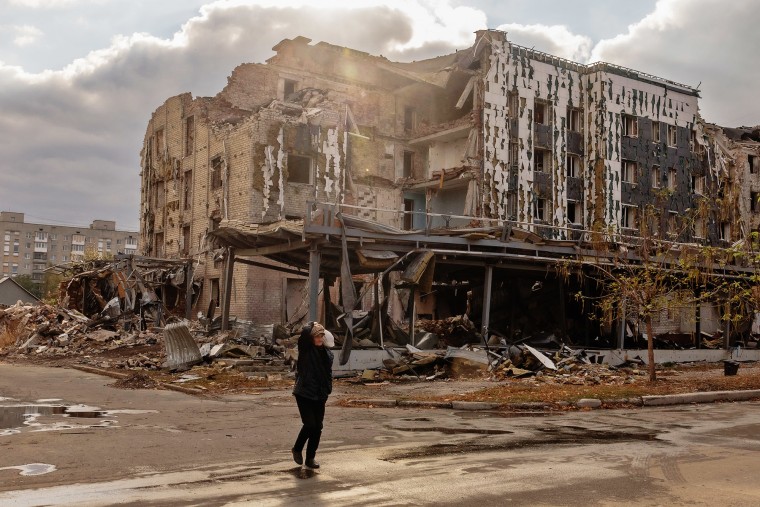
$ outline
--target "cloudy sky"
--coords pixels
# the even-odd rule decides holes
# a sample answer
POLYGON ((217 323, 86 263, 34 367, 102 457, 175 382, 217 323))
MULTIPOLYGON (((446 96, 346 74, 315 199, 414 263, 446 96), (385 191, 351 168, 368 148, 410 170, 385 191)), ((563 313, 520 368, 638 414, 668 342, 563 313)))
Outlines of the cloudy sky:
POLYGON ((300 35, 406 61, 442 54, 473 44, 475 30, 488 27, 508 31, 511 41, 581 62, 604 60, 701 88, 701 111, 705 120, 728 126, 760 125, 760 102, 754 97, 760 80, 759 43, 760 0, 357 0, 345 1, 295 0, 0 0, 0 209, 26 212, 28 221, 85 225, 95 218, 116 220, 120 229, 138 229, 139 153, 149 114, 168 97, 188 91, 197 96, 213 95, 220 91, 232 69, 241 62, 264 62, 278 41, 300 35))

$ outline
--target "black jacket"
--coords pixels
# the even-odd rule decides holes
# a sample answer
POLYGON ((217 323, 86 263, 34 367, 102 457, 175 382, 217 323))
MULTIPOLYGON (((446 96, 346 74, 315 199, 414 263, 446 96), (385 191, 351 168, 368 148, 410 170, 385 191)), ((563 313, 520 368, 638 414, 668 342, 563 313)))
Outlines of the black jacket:
POLYGON ((292 394, 313 400, 326 401, 332 389, 332 373, 333 353, 327 348, 314 346, 310 333, 302 332, 298 344, 299 354, 296 373, 296 383, 292 394))

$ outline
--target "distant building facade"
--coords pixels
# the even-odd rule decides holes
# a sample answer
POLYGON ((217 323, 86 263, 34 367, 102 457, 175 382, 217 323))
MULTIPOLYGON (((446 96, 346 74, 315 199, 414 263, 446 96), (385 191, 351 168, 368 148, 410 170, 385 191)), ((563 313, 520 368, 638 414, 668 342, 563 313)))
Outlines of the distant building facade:
POLYGON ((2 264, 0 268, 0 277, 16 277, 22 275, 30 275, 35 282, 42 283, 44 270, 49 266, 83 259, 86 251, 107 256, 119 253, 134 254, 138 251, 138 232, 117 230, 115 221, 94 220, 89 227, 83 227, 30 223, 25 221, 24 213, 3 211, 0 214, 0 231, 2 242, 2 264))

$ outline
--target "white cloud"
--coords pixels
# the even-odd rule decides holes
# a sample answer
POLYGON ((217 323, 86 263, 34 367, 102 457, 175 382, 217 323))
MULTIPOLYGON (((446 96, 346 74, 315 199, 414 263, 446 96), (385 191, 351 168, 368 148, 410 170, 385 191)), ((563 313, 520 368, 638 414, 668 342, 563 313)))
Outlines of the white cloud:
POLYGON ((628 32, 611 39, 600 41, 593 50, 591 58, 619 64, 693 86, 701 85, 702 96, 701 105, 702 115, 706 120, 728 126, 760 124, 760 108, 756 99, 757 85, 760 80, 760 69, 757 65, 757 49, 760 44, 760 31, 756 28, 760 16, 760 2, 752 0, 734 0, 730 2, 719 0, 659 0, 653 13, 629 27, 628 32))
POLYGON ((87 223, 94 218, 115 219, 120 227, 136 227, 139 201, 139 154, 146 125, 153 110, 170 96, 189 91, 197 95, 214 95, 223 88, 226 76, 241 62, 262 61, 272 55, 271 48, 282 39, 300 35, 397 59, 421 58, 443 54, 473 43, 475 30, 485 28, 485 14, 468 8, 450 8, 447 1, 406 1, 351 3, 349 7, 319 7, 319 2, 282 1, 265 3, 219 1, 205 7, 168 40, 144 34, 115 37, 107 48, 96 50, 60 69, 31 73, 18 66, 0 65, 0 157, 4 180, 0 188, 0 201, 5 209, 24 211, 32 206, 36 215, 64 217, 71 222, 87 223))
POLYGON ((21 47, 30 45, 38 41, 44 34, 40 29, 31 25, 16 25, 11 28, 15 32, 15 36, 13 40, 14 45, 21 47))
POLYGON ((538 24, 528 25, 514 24, 499 25, 498 29, 507 32, 509 40, 517 44, 531 48, 580 63, 585 63, 590 56, 592 45, 591 39, 586 36, 574 34, 565 26, 561 25, 548 26, 538 24))

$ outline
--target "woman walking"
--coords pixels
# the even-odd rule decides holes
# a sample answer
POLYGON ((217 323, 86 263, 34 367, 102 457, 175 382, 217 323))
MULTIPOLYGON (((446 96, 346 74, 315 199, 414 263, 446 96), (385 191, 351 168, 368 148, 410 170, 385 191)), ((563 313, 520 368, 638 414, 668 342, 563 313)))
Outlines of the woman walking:
POLYGON ((319 468, 319 464, 314 460, 322 432, 326 401, 332 389, 332 371, 333 353, 324 346, 325 330, 321 324, 314 322, 304 326, 298 340, 298 356, 295 386, 293 390, 303 425, 292 449, 293 458, 296 463, 314 469, 319 468), (303 450, 306 444, 306 460, 303 459, 303 450))

